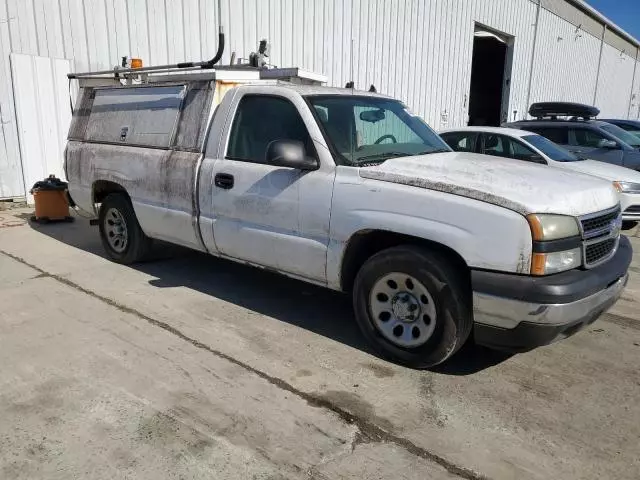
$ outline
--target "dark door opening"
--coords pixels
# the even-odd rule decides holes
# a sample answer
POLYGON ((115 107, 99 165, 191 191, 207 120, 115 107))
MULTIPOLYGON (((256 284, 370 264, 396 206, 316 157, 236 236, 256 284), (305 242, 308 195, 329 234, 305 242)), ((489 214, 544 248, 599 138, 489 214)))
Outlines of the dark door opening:
POLYGON ((469 126, 499 126, 502 122, 503 84, 504 84, 505 68, 508 45, 493 36, 475 36, 474 39, 469 107, 469 126))

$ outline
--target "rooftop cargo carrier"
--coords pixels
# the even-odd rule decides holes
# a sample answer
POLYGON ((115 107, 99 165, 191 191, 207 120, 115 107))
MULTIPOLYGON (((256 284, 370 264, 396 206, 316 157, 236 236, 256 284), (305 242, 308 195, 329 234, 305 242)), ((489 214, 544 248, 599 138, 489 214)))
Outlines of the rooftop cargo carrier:
POLYGON ((582 118, 586 120, 597 116, 601 111, 596 107, 583 104, 566 102, 539 102, 531 105, 529 111, 530 115, 538 119, 549 118, 554 119, 558 117, 571 117, 582 118))

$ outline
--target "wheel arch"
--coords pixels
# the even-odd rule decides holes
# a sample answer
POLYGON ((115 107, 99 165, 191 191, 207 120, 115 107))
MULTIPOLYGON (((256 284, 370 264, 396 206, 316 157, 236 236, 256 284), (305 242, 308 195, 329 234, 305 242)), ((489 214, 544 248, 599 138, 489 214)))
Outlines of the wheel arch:
POLYGON ((383 229, 364 229, 354 233, 350 238, 344 250, 340 267, 340 289, 348 293, 352 289, 357 273, 367 260, 380 251, 402 245, 412 245, 422 247, 429 250, 442 252, 460 271, 464 272, 470 284, 470 270, 468 264, 458 252, 449 246, 439 242, 415 236, 383 229))
POLYGON ((119 193, 124 194, 130 201, 130 197, 127 191, 123 186, 116 182, 109 180, 95 180, 92 185, 92 199, 94 204, 102 203, 102 202, 106 196, 112 193, 119 193))

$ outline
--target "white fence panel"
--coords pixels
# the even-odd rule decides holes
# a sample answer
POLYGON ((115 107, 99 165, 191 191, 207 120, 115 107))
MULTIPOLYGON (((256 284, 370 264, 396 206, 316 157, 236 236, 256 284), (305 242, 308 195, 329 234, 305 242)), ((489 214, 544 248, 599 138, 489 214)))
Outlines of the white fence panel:
MULTIPOLYGON (((66 75, 73 68, 70 60, 11 53, 11 66, 20 149, 24 176, 24 188, 27 193, 34 183, 51 174, 64 179, 63 162, 63 153, 71 117, 71 113, 66 75)), ((27 202, 32 203, 33 199, 31 195, 27 195, 27 202)))

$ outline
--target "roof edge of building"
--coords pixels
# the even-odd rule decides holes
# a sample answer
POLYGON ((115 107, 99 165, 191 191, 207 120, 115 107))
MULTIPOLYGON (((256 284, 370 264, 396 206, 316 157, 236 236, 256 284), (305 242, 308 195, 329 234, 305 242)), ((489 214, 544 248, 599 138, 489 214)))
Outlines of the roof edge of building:
POLYGON ((640 41, 620 27, 614 22, 590 5, 584 0, 564 0, 566 1, 604 25, 615 33, 622 37, 627 41, 632 44, 638 49, 640 48, 640 41))

